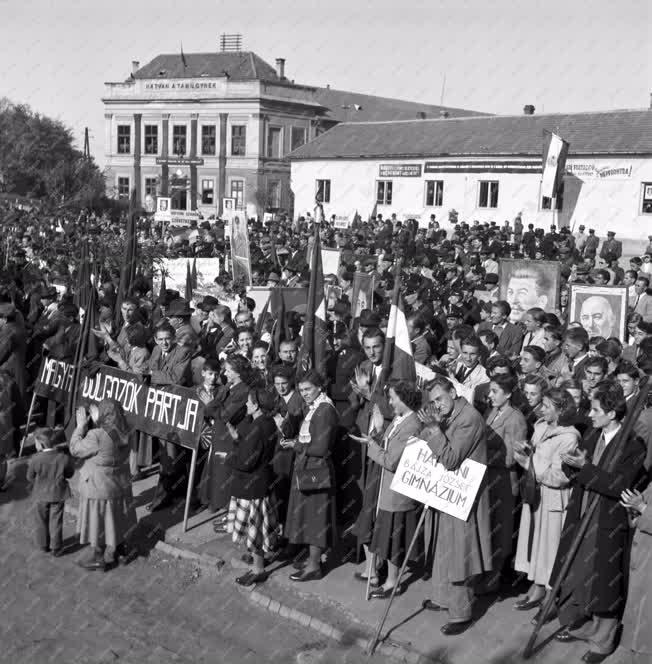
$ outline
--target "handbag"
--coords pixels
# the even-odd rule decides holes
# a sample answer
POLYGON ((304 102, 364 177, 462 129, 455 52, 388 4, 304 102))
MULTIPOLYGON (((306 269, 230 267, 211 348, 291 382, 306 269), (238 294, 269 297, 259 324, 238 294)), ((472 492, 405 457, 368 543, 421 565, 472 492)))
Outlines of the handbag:
POLYGON ((520 491, 521 497, 524 503, 530 505, 532 510, 536 510, 539 505, 541 496, 540 492, 540 488, 537 482, 531 454, 529 458, 529 462, 526 470, 520 479, 520 491))
POLYGON ((330 468, 326 459, 318 457, 312 457, 313 461, 308 469, 308 457, 306 457, 302 468, 297 468, 295 472, 297 487, 298 490, 305 493, 309 492, 330 490, 331 486, 331 475, 330 468))

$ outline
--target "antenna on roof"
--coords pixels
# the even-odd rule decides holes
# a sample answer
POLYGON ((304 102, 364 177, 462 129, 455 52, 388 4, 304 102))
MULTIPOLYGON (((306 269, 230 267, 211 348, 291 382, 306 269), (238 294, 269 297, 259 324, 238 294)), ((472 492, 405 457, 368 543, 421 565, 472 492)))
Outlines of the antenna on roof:
POLYGON ((440 105, 443 105, 444 99, 445 90, 446 82, 446 75, 444 72, 444 74, 441 91, 440 100, 440 105))
POLYGON ((220 52, 237 52, 241 51, 242 45, 242 35, 238 33, 236 34, 225 34, 223 33, 220 37, 220 52))

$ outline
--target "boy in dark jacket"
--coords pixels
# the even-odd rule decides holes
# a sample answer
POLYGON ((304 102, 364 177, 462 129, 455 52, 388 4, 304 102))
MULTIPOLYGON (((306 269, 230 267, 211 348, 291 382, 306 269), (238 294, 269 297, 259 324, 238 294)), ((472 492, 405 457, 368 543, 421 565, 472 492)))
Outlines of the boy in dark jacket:
POLYGON ((55 447, 55 436, 53 430, 46 428, 39 428, 33 434, 38 452, 29 461, 26 477, 32 488, 32 495, 34 503, 36 528, 36 544, 44 552, 51 551, 55 558, 63 554, 62 540, 64 502, 70 495, 67 478, 72 477, 74 470, 71 458, 66 453, 55 447))

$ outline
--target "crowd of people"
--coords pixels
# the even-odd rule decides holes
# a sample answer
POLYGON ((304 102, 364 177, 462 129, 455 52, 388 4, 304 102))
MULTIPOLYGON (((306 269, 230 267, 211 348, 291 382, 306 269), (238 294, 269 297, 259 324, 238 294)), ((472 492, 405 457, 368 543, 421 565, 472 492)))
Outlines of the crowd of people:
MULTIPOLYGON (((243 546, 241 585, 264 583, 270 559, 291 559, 293 582, 319 581, 335 563, 348 542, 360 562, 354 578, 378 601, 405 590, 406 580, 399 575, 424 506, 390 488, 404 449, 415 436, 425 441, 444 468, 455 471, 469 458, 488 467, 468 521, 431 510, 411 552, 410 569, 432 580, 432 594, 423 604, 427 610, 447 612, 444 635, 462 634, 472 623, 475 597, 509 587, 519 574, 530 586, 514 605, 514 611, 540 611, 585 519, 589 521, 547 620, 560 619, 559 641, 586 641, 585 662, 600 662, 620 644, 633 657, 650 658, 648 599, 651 522, 652 408, 647 406, 647 378, 652 372, 652 299, 648 292, 652 245, 622 265, 622 246, 613 232, 601 243, 591 228, 539 230, 517 218, 512 223, 452 223, 431 218, 427 226, 380 215, 343 230, 326 221, 318 227, 323 246, 340 248, 341 269, 324 281, 339 290, 329 307, 326 372, 301 365, 302 314, 289 310, 282 321, 256 309, 254 301, 227 274, 216 277, 215 292, 192 303, 173 290, 153 293, 151 264, 141 270, 131 296, 121 298, 119 324, 115 324, 119 273, 100 260, 96 337, 102 362, 146 378, 153 385, 193 388, 206 407, 201 452, 192 505, 215 512, 214 528, 243 546), (561 263, 560 306, 515 308, 499 295, 498 260, 508 257, 561 263), (568 291, 573 282, 626 287, 629 306, 626 338, 591 336, 580 321, 569 319, 568 291), (398 278, 407 308, 407 327, 421 379, 387 381, 383 363, 391 295, 398 278), (356 271, 373 275, 375 288, 370 306, 357 312, 352 297, 356 271)), ((66 238, 89 228, 55 223, 41 236, 36 215, 12 239, 21 249, 9 247, 0 300, 1 455, 16 454, 35 375, 43 355, 72 362, 81 329, 71 270, 58 265, 73 258, 63 250, 54 263, 41 250, 50 233, 66 238)), ((81 566, 104 570, 117 561, 128 561, 136 522, 130 488, 157 459, 161 466, 150 510, 155 511, 183 499, 189 479, 189 453, 181 447, 128 429, 119 404, 107 400, 89 411, 78 410, 68 448, 80 469, 79 539, 91 547, 81 566)), ((311 281, 306 255, 314 234, 312 218, 249 223, 252 279, 257 285, 306 286, 311 281)), ((60 508, 71 466, 57 444, 57 412, 37 400, 35 441, 39 452, 29 459, 37 499, 38 546, 61 555, 60 508)), ((141 237, 168 256, 223 256, 228 249, 222 221, 210 220, 175 234, 143 228, 141 237)))

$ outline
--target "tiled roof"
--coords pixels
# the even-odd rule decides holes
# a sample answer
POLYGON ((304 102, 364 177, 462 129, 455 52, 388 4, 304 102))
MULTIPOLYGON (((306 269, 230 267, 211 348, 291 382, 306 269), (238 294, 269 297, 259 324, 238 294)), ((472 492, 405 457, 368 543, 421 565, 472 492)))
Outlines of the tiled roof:
POLYGON ((413 120, 419 118, 419 113, 423 113, 425 118, 439 118, 442 112, 448 112, 451 117, 474 116, 481 115, 480 112, 390 98, 381 97, 327 88, 316 88, 314 95, 317 102, 328 109, 325 118, 339 122, 367 122, 397 120, 413 120))
POLYGON ((617 111, 564 114, 506 116, 490 116, 395 122, 341 123, 290 154, 288 158, 292 160, 338 158, 386 158, 391 157, 414 158, 446 156, 521 155, 540 156, 542 149, 543 130, 554 131, 570 143, 569 155, 598 154, 652 154, 652 110, 621 110, 617 111))
POLYGON ((159 55, 138 70, 134 75, 135 79, 181 78, 220 77, 227 73, 232 80, 255 80, 278 81, 278 75, 274 68, 254 53, 244 52, 194 53, 184 54, 183 60, 180 53, 159 55))

